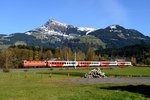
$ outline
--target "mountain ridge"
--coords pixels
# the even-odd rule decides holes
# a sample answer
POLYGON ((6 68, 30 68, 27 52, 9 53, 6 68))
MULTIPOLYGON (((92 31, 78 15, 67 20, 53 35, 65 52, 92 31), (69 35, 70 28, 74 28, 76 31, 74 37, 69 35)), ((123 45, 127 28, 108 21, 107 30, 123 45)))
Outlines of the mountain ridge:
POLYGON ((79 27, 63 23, 53 19, 49 19, 47 22, 40 27, 33 29, 30 30, 23 33, 16 33, 8 35, 0 35, 0 45, 14 45, 19 44, 37 46, 41 47, 58 48, 69 47, 73 49, 75 48, 84 49, 83 51, 84 51, 90 47, 95 48, 93 49, 106 48, 116 48, 133 45, 138 44, 145 44, 150 43, 150 37, 144 35, 140 32, 134 29, 127 29, 122 26, 114 24, 110 25, 105 28, 95 29, 97 28, 85 27, 79 27))

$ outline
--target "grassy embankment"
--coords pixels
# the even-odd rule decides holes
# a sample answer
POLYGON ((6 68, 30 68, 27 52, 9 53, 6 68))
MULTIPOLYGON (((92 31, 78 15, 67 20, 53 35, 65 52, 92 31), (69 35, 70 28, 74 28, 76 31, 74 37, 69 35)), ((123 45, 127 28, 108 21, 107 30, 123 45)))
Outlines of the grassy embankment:
MULTIPOLYGON (((89 71, 89 70, 50 70, 46 71, 26 71, 28 72, 20 71, 6 73, 0 72, 0 100, 113 100, 141 100, 148 99, 148 97, 150 97, 146 92, 142 92, 142 88, 145 91, 149 89, 150 85, 140 85, 114 84, 100 84, 96 85, 82 84, 72 84, 62 80, 66 80, 70 78, 77 78, 83 75, 89 71), (125 89, 123 91, 118 89, 122 87, 123 90, 123 88, 133 88, 134 91, 130 92, 125 89)), ((118 75, 124 76, 128 75, 143 76, 150 76, 150 68, 146 68, 146 67, 142 68, 138 67, 138 68, 129 67, 127 68, 117 68, 113 70, 104 70, 102 71, 111 76, 118 75)))

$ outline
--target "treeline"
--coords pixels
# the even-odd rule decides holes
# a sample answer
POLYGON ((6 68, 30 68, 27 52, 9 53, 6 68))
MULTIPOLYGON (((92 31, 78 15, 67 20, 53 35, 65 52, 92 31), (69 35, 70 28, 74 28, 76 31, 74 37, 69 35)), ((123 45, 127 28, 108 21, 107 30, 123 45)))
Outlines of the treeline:
POLYGON ((72 50, 68 47, 66 47, 62 49, 57 49, 45 48, 41 48, 30 46, 24 46, 18 45, 20 46, 12 46, 7 49, 1 49, 0 52, 0 68, 19 68, 23 66, 21 65, 23 60, 47 60, 54 59, 54 58, 58 60, 71 60, 69 61, 76 60, 100 60, 100 56, 95 55, 95 51, 91 48, 90 47, 87 51, 87 53, 84 53, 78 50, 76 52, 72 50))
POLYGON ((101 49, 96 51, 92 48, 87 49, 86 53, 79 50, 71 50, 71 48, 67 47, 61 49, 43 48, 36 47, 30 46, 24 46, 18 45, 20 46, 12 46, 7 49, 0 49, 0 68, 18 68, 22 67, 22 61, 25 60, 47 60, 54 59, 54 58, 58 60, 71 60, 69 61, 75 60, 96 61, 107 61, 119 59, 123 59, 129 61, 131 61, 133 65, 142 64, 146 65, 150 65, 150 45, 138 45, 130 46, 122 48, 101 49))
POLYGON ((121 58, 128 59, 128 60, 130 59, 134 65, 139 64, 150 65, 150 45, 143 44, 145 45, 138 45, 128 46, 121 48, 114 48, 104 49, 106 50, 102 49, 96 51, 96 53, 97 55, 102 54, 107 54, 109 57, 114 58, 112 57, 118 58, 116 57, 121 58))

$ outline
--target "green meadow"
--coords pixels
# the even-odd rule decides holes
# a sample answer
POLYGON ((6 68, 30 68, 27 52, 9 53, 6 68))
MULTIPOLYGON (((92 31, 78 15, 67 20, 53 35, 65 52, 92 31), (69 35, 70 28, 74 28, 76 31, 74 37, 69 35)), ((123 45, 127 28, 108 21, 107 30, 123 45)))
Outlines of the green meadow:
MULTIPOLYGON (((80 78, 86 73, 90 71, 89 69, 71 70, 41 70, 37 69, 39 70, 29 70, 15 71, 11 71, 6 73, 2 72, 0 72, 0 100, 148 100, 150 99, 150 95, 148 93, 149 87, 150 89, 150 84, 98 84, 92 84, 94 85, 88 84, 79 84, 71 83, 70 84, 69 79, 76 78, 80 78)), ((106 76, 111 77, 111 76, 122 77, 130 76, 135 77, 133 76, 140 77, 150 77, 150 68, 146 67, 128 67, 126 68, 125 68, 103 69, 102 71, 106 73, 106 76)))

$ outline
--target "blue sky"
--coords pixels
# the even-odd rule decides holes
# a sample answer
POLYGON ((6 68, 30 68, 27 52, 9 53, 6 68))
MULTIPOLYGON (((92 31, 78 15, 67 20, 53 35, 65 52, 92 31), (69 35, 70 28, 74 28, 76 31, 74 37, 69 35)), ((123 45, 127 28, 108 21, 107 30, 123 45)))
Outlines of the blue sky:
POLYGON ((146 35, 150 36, 150 5, 150 0, 0 0, 0 34, 8 34, 18 32, 24 32, 33 29, 42 25, 47 21, 52 18, 65 23, 77 26, 82 26, 100 28, 104 28, 110 25, 114 24, 118 24, 125 27, 126 28, 130 28, 135 29, 141 32, 145 35, 146 35))

